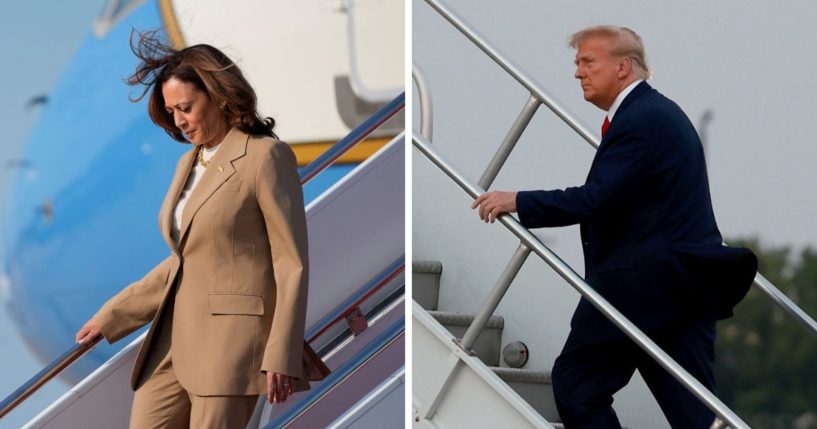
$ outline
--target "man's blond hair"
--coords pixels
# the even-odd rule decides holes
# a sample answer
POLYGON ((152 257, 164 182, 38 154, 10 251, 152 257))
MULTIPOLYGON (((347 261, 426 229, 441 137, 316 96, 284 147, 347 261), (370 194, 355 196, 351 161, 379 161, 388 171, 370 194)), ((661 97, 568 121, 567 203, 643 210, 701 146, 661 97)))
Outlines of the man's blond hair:
POLYGON ((604 37, 611 41, 611 55, 630 59, 632 64, 632 68, 637 77, 644 79, 648 79, 650 75, 649 68, 647 64, 645 51, 642 39, 639 35, 629 28, 610 25, 600 25, 586 28, 577 32, 570 37, 568 45, 574 49, 578 49, 582 42, 587 39, 593 37, 604 37))

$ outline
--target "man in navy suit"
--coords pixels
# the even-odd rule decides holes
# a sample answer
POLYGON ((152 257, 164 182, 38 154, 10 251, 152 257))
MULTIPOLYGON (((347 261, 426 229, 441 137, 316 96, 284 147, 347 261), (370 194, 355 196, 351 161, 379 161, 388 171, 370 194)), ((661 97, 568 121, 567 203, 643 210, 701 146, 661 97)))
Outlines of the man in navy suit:
MULTIPOLYGON (((501 213, 518 212, 521 224, 530 228, 564 226, 579 223, 584 253, 586 281, 713 393, 716 389, 713 371, 716 319, 730 317, 732 308, 745 295, 756 273, 757 261, 749 249, 724 247, 713 213, 703 151, 697 132, 681 109, 646 83, 649 73, 641 38, 629 28, 599 25, 573 34, 569 45, 577 50, 575 77, 580 80, 585 99, 608 113, 602 126, 602 140, 584 185, 560 190, 486 193, 473 202, 483 220, 493 222, 501 213)), ((582 297, 573 316, 569 337, 551 372, 557 407, 566 428, 602 428, 621 427, 612 406, 612 395, 626 385, 637 368, 641 374, 673 428, 708 428, 716 416, 582 297)))

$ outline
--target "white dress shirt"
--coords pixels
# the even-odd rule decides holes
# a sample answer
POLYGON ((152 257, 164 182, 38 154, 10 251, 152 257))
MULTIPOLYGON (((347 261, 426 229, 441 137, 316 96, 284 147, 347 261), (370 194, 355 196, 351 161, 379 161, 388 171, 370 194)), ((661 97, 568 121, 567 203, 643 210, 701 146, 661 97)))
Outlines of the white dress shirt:
POLYGON ((638 79, 633 82, 622 90, 618 95, 609 109, 607 113, 607 119, 611 124, 614 116, 614 115, 621 104, 626 97, 638 84, 644 81, 644 79, 638 79))

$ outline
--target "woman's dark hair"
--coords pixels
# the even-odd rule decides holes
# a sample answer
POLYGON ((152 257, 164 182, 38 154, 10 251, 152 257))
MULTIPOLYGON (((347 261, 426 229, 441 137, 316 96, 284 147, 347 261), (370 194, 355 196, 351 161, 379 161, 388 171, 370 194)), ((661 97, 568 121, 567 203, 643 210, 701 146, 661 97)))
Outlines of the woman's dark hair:
POLYGON ((151 90, 147 111, 153 122, 162 128, 177 141, 187 142, 181 130, 176 127, 173 116, 166 111, 165 102, 162 91, 162 85, 171 78, 194 85, 197 89, 203 91, 220 107, 227 123, 250 135, 265 135, 277 138, 273 130, 275 123, 272 117, 261 118, 257 112, 257 98, 255 92, 236 65, 221 51, 209 45, 200 44, 177 50, 162 41, 158 30, 141 33, 134 30, 131 34, 130 43, 131 49, 140 61, 134 73, 126 80, 129 85, 144 85, 144 91, 137 98, 129 98, 134 102, 138 102, 151 90))

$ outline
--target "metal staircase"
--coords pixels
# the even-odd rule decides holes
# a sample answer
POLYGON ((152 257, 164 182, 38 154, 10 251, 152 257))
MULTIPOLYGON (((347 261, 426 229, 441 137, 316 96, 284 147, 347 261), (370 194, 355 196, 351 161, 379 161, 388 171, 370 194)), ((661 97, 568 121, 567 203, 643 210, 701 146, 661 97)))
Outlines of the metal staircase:
MULTIPOLYGON (((403 372, 405 351, 404 192, 405 136, 401 133, 306 207, 310 246, 310 297, 306 320, 306 339, 333 371, 322 381, 312 383, 312 390, 295 393, 286 403, 270 405, 261 396, 248 428, 295 428, 328 427, 361 428, 403 425, 403 414, 393 413, 396 405, 402 410, 404 394, 403 372)), ((144 339, 144 333, 26 424, 32 428, 79 428, 124 427, 128 423, 133 395, 128 382, 138 349, 144 339)), ((302 185, 404 108, 404 94, 400 94, 307 166, 299 170, 302 185)), ((101 337, 88 344, 74 346, 0 403, 0 418, 100 342, 101 337)))
MULTIPOLYGON (((506 383, 526 402, 543 417, 557 428, 560 421, 555 405, 549 371, 542 371, 504 366, 500 357, 504 324, 504 318, 498 315, 492 315, 471 350, 490 370, 506 383)), ((457 339, 461 339, 467 328, 473 321, 476 315, 472 314, 463 314, 437 310, 437 298, 441 282, 442 264, 437 261, 416 261, 412 263, 413 283, 413 299, 419 304, 440 324, 444 327, 457 339), (429 298, 434 296, 434 302, 429 298)))
MULTIPOLYGON (((463 334, 461 327, 447 328, 436 319, 447 321, 453 316, 438 317, 441 310, 437 305, 442 264, 425 262, 414 267, 413 344, 413 415, 415 427, 489 427, 495 425, 506 427, 553 427, 558 418, 546 409, 554 403, 542 395, 547 389, 540 385, 548 383, 548 374, 500 369, 494 370, 479 358, 482 354, 475 351, 476 345, 484 339, 482 331, 493 319, 493 315, 528 256, 536 255, 695 396, 717 416, 711 428, 749 428, 745 422, 681 367, 640 330, 602 297, 570 266, 512 216, 505 213, 497 220, 520 241, 517 248, 479 311, 471 315, 460 315, 456 318, 474 320, 463 334), (435 309, 436 313, 424 309, 418 302, 435 309)), ((421 114, 420 135, 412 134, 413 146, 421 156, 416 158, 420 162, 428 161, 470 197, 475 198, 489 189, 540 105, 544 105, 595 149, 599 144, 597 137, 560 106, 549 94, 502 55, 455 13, 438 0, 424 1, 529 92, 529 97, 476 184, 466 178, 431 146, 431 100, 429 86, 420 69, 415 64, 413 76, 416 83, 421 114)), ((753 285, 811 332, 817 336, 817 323, 758 273, 753 285)), ((415 186, 414 193, 423 192, 415 186)))

